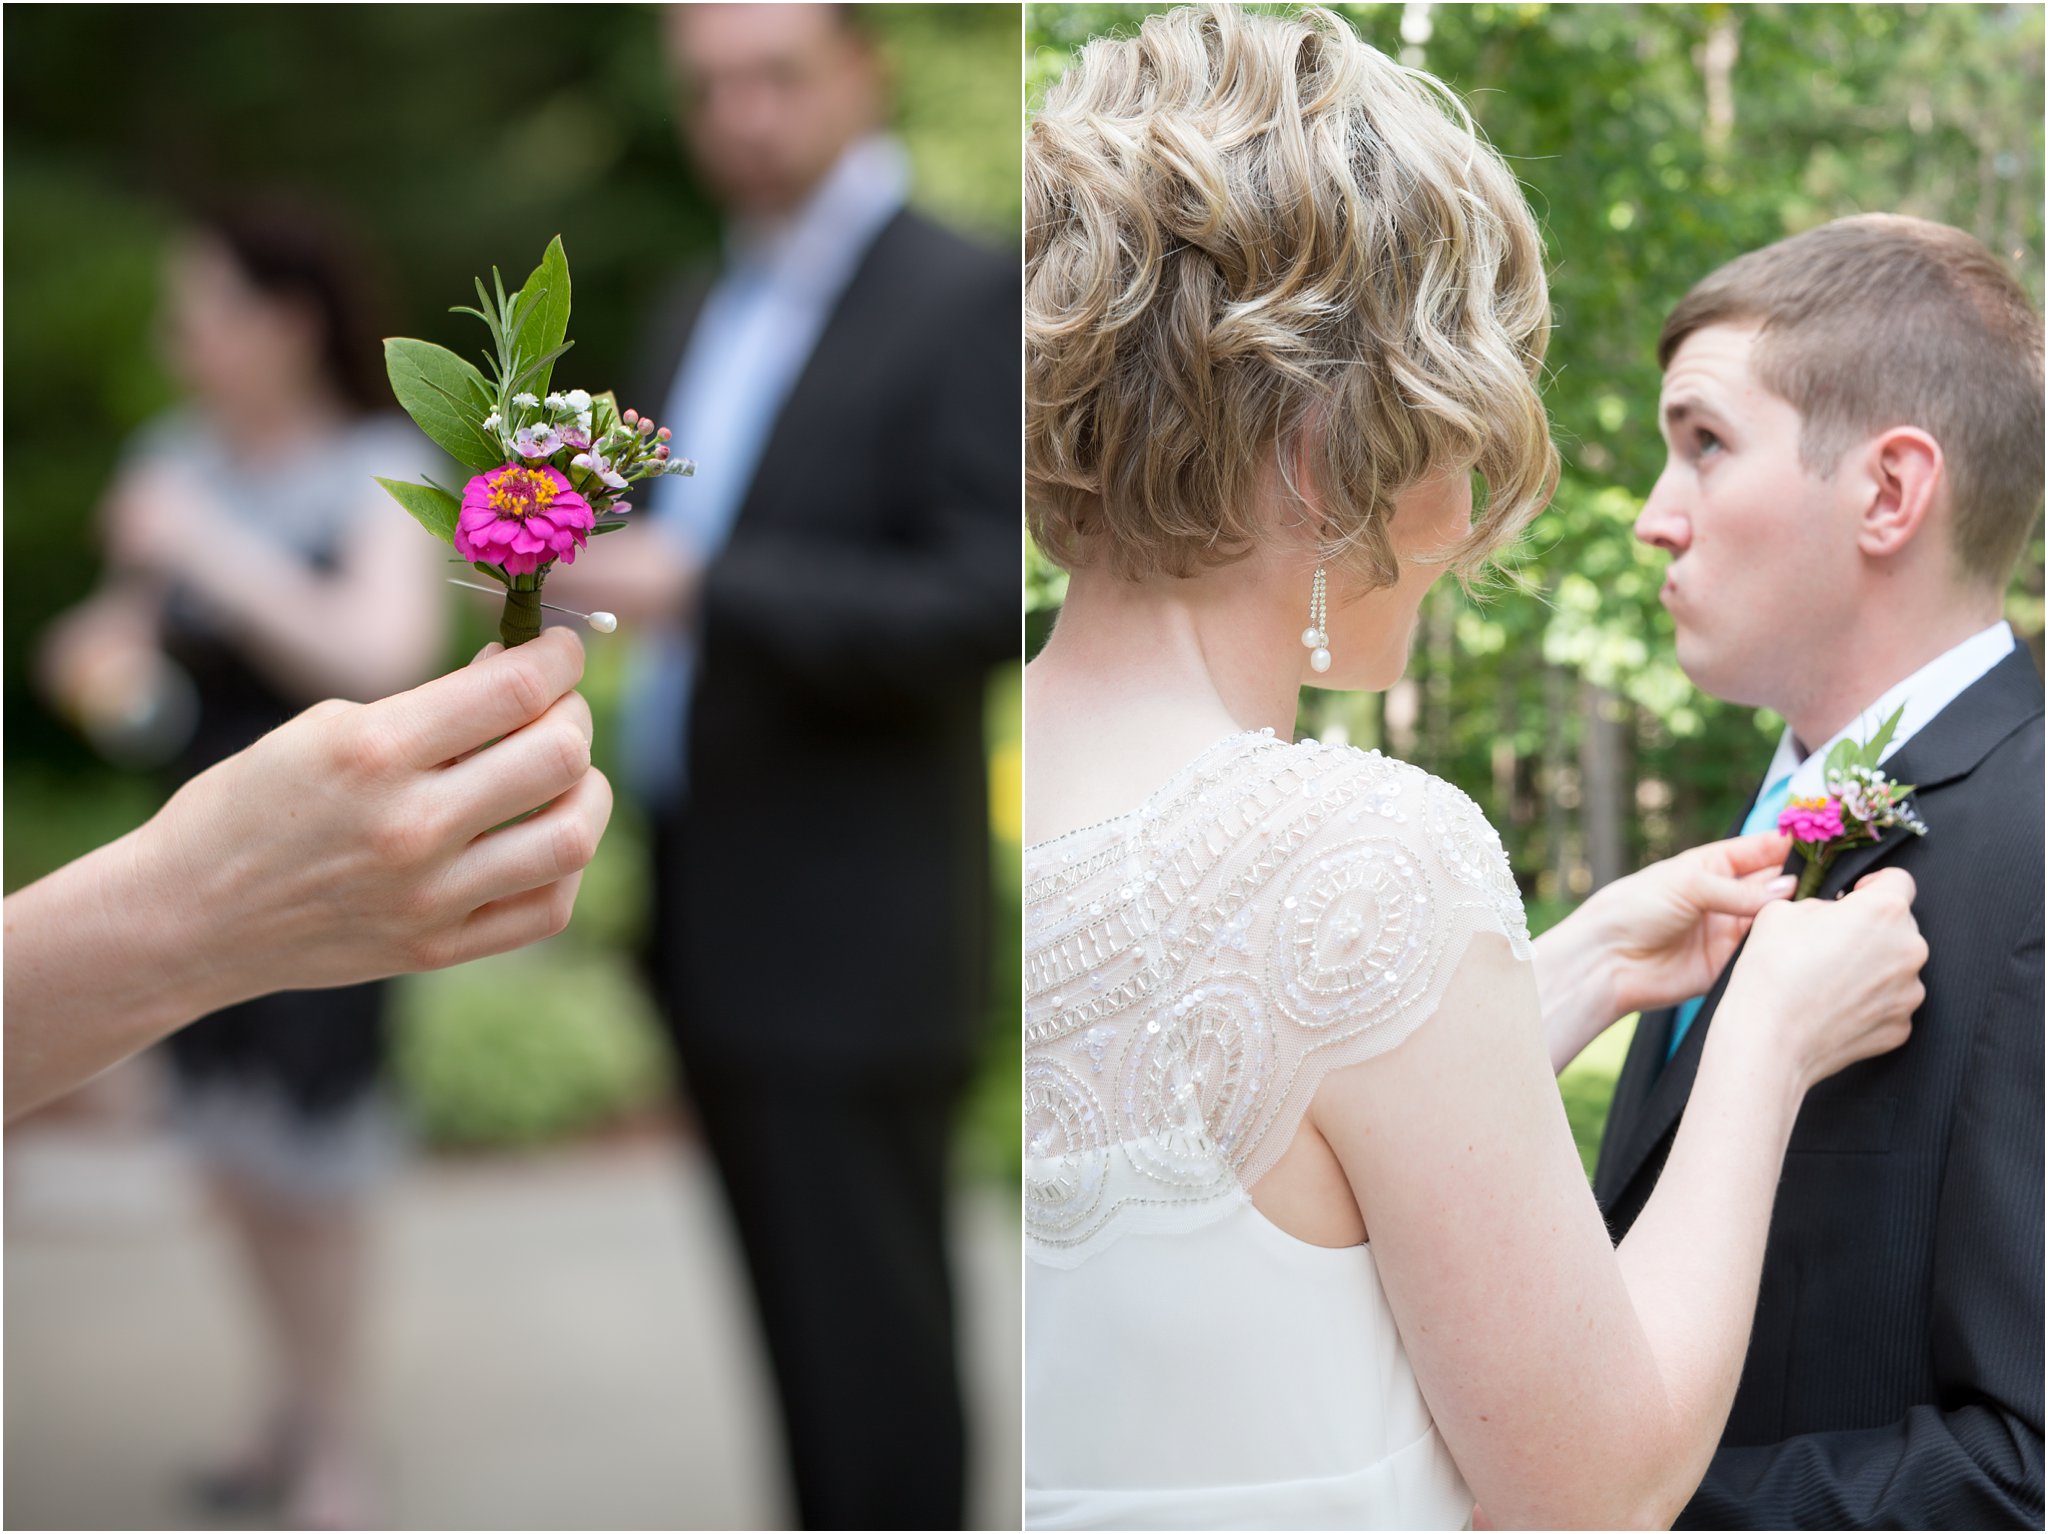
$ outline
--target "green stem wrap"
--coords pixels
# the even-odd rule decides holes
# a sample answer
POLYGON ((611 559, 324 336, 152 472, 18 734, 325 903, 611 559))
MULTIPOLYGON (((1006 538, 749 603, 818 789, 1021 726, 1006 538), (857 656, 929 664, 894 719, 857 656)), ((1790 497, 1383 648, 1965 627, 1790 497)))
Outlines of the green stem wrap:
POLYGON ((508 587, 500 624, 500 637, 507 650, 539 637, 542 625, 542 610, 538 585, 524 584, 534 581, 533 576, 520 576, 508 587))
POLYGON ((1809 859, 1800 875, 1793 899, 1803 900, 1815 894, 1832 859, 1826 855, 1809 859))

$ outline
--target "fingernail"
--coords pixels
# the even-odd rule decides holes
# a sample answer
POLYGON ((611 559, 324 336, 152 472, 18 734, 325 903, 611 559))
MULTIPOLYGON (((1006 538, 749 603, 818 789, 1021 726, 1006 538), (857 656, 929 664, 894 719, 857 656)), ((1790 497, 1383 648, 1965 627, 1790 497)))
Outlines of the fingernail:
POLYGON ((1798 881, 1796 876, 1784 875, 1770 881, 1766 888, 1767 894, 1773 898, 1790 895, 1796 891, 1798 881))

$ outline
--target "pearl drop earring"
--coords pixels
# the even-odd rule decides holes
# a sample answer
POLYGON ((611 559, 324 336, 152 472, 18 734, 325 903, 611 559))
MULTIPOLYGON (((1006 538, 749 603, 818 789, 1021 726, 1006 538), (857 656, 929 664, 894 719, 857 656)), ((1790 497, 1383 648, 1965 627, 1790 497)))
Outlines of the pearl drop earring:
POLYGON ((1328 648, 1326 583, 1324 569, 1319 565, 1313 577, 1309 623, 1301 636, 1302 645, 1310 650, 1309 663, 1312 670, 1319 674, 1327 672, 1332 664, 1332 656, 1328 648))

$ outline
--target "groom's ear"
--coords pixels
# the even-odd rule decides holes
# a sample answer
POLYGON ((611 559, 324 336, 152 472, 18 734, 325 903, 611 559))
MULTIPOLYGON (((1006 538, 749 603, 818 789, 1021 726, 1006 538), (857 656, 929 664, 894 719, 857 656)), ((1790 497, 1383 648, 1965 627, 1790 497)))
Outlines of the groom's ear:
POLYGON ((1869 497, 1859 519, 1858 546, 1865 555, 1879 558, 1895 556, 1908 546, 1929 522, 1943 489, 1945 464, 1941 446, 1931 435, 1913 426, 1893 427, 1868 440, 1861 449, 1863 474, 1867 481, 1869 497))

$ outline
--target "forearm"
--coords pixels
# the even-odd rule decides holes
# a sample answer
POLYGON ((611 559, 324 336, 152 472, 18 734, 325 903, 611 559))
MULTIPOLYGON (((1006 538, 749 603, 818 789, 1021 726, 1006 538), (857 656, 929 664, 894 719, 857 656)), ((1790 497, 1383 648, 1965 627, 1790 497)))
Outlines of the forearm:
POLYGON ((754 654, 774 664, 790 682, 836 698, 865 695, 915 700, 974 681, 1015 652, 1019 642, 1014 561, 1009 554, 1010 533, 990 525, 962 528, 963 536, 918 548, 832 546, 791 539, 757 539, 714 562, 704 576, 703 597, 708 627, 743 638, 754 654))
POLYGON ((1803 1090, 1789 1071, 1751 1040, 1761 1032, 1725 1028, 1708 1035, 1706 1051, 1680 1127, 1655 1192, 1616 1253, 1624 1280, 1665 1386, 1671 1410, 1671 1435, 1659 1474, 1658 1510, 1664 1522, 1675 1516, 1704 1472, 1720 1436, 1740 1377, 1755 1305, 1773 1199, 1803 1090))
POLYGON ((1609 945, 1583 907, 1535 940, 1532 949, 1542 1021, 1553 1072, 1560 1073, 1623 1013, 1617 998, 1615 966, 1609 945))
POLYGON ((182 579, 241 633, 250 661, 287 692, 310 700, 333 695, 366 702, 418 683, 440 638, 433 594, 420 590, 413 570, 379 569, 381 559, 413 557, 415 550, 368 550, 353 568, 332 576, 315 572, 282 551, 250 538, 187 571, 182 579))
POLYGON ((51 1099, 193 1019, 239 998, 233 977, 192 933, 170 919, 176 896, 152 870, 146 827, 94 851, 5 899, 5 1114, 9 1120, 51 1099))
POLYGON ((573 565, 557 565, 551 572, 545 589, 549 600, 571 609, 610 611, 632 633, 682 624, 695 600, 698 568, 692 555, 672 531, 650 522, 637 522, 592 543, 573 565))

